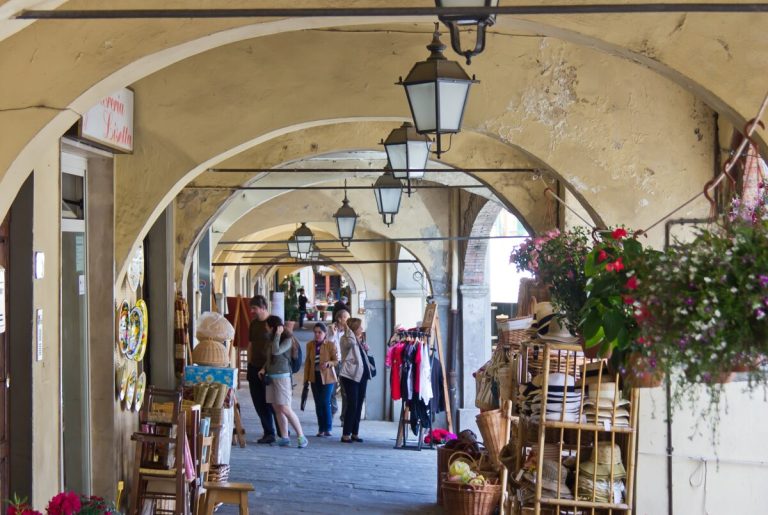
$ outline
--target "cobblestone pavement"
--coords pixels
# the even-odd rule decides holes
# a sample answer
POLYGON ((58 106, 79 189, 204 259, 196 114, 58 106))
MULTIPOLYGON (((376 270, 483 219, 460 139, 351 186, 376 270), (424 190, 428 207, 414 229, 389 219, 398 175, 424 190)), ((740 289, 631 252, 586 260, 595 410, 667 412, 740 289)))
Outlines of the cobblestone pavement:
MULTIPOLYGON (((255 443, 263 433, 246 386, 238 392, 248 445, 244 450, 236 446, 232 449, 230 481, 252 482, 256 490, 249 495, 249 507, 252 514, 285 514, 304 513, 433 514, 441 513, 435 504, 436 488, 436 451, 427 449, 420 452, 393 449, 397 425, 390 422, 362 421, 360 433, 363 443, 346 444, 339 441, 341 431, 339 417, 334 417, 334 438, 320 438, 313 436, 318 432, 311 392, 304 412, 299 410, 301 383, 294 389, 293 407, 300 419, 310 443, 306 449, 297 449, 295 434, 291 436, 291 447, 283 448, 255 443)), ((236 506, 222 506, 216 513, 223 514, 238 514, 236 506)), ((303 343, 310 338, 310 332, 301 332, 298 336, 303 343)), ((301 373, 293 376, 300 383, 301 373)))

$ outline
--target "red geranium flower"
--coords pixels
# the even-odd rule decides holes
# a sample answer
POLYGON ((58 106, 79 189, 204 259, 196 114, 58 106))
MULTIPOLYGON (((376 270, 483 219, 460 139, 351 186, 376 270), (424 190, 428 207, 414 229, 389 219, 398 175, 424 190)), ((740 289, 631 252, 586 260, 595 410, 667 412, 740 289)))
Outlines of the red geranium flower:
POLYGON ((626 281, 625 287, 630 290, 636 290, 637 288, 638 282, 636 276, 631 276, 627 282, 626 281))
POLYGON ((605 266, 606 271, 612 272, 613 271, 618 272, 624 269, 625 267, 623 263, 623 258, 619 257, 615 262, 609 263, 605 266))
POLYGON ((621 228, 616 228, 611 234, 612 239, 617 240, 619 240, 627 236, 627 232, 625 229, 621 228))
POLYGON ((597 257, 597 262, 600 263, 604 261, 608 258, 608 255, 606 251, 601 249, 597 257))
POLYGON ((72 515, 80 511, 81 507, 81 502, 79 496, 74 492, 62 492, 51 499, 46 510, 49 515, 72 515))

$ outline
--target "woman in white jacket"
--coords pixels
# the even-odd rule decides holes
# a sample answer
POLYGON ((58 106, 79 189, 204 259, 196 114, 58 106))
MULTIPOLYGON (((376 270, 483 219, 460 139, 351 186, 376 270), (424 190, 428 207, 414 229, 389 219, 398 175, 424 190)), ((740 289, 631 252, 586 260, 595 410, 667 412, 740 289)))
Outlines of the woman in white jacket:
POLYGON ((367 357, 368 346, 361 341, 362 333, 362 321, 358 318, 350 318, 347 322, 347 329, 341 337, 340 341, 341 351, 341 363, 340 372, 341 380, 346 396, 346 412, 344 418, 343 430, 341 441, 347 443, 364 441, 358 436, 360 420, 368 382, 371 378, 370 369, 367 357))

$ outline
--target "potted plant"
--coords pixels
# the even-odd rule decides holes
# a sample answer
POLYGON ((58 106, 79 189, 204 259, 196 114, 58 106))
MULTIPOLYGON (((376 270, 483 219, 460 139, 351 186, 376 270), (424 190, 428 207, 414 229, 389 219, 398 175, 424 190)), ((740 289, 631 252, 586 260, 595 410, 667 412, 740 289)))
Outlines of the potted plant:
POLYGON ((766 383, 765 358, 768 354, 768 220, 736 218, 729 224, 699 231, 694 241, 672 247, 657 259, 655 276, 638 290, 647 314, 642 325, 642 334, 648 343, 665 354, 665 367, 679 372, 671 376, 673 383, 673 404, 679 408, 685 399, 694 400, 702 392, 696 383, 703 383, 709 394, 709 410, 702 415, 716 422, 724 382, 728 381, 733 370, 748 373, 747 389, 766 383))
POLYGON ((644 315, 642 306, 637 300, 636 291, 639 285, 647 276, 657 252, 643 246, 637 239, 629 237, 627 230, 621 227, 609 231, 600 231, 600 239, 586 258, 585 267, 587 298, 580 315, 580 324, 585 340, 585 349, 595 348, 599 357, 611 357, 611 362, 622 374, 626 381, 634 386, 656 386, 661 383, 661 374, 658 368, 659 357, 640 334, 639 322, 644 315))
POLYGON ((284 320, 286 327, 291 332, 299 318, 298 301, 299 278, 295 275, 287 275, 281 284, 281 289, 284 293, 284 320))
POLYGON ((579 314, 586 300, 586 280, 584 264, 590 249, 590 241, 587 230, 581 227, 561 231, 557 229, 551 230, 542 236, 525 240, 511 255, 510 261, 516 265, 517 270, 530 272, 541 282, 548 285, 553 306, 556 312, 566 319, 568 328, 572 333, 577 333, 579 314))

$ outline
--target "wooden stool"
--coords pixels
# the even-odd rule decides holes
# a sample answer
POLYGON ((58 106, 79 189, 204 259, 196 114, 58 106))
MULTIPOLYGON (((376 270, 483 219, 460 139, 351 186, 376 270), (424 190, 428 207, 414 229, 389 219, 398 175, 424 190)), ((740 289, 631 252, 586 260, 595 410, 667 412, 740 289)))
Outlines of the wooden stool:
POLYGON ((218 503, 235 504, 239 504, 239 509, 240 515, 248 515, 248 492, 253 491, 255 487, 249 483, 235 483, 225 482, 221 483, 215 482, 206 482, 204 486, 206 490, 205 497, 205 505, 203 515, 212 515, 216 504, 218 503))

